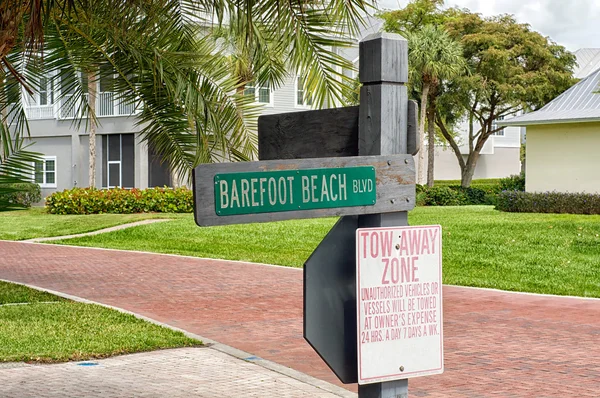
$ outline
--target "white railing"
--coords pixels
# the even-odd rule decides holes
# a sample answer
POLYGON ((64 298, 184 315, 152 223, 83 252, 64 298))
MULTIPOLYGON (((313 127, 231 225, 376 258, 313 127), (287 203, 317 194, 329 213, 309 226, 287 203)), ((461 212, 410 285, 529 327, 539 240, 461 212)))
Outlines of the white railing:
POLYGON ((98 96, 96 103, 96 114, 99 116, 110 116, 115 115, 115 111, 114 94, 111 92, 101 92, 98 96))
POLYGON ((25 105, 25 112, 28 119, 50 119, 55 117, 54 113, 54 109, 53 105, 33 105, 29 106, 25 105))
MULTIPOLYGON (((135 108, 135 104, 131 103, 125 103, 120 101, 116 101, 112 92, 103 92, 98 95, 96 102, 96 114, 98 117, 107 116, 128 116, 134 114, 136 110, 135 108)), ((66 119, 75 118, 77 109, 81 107, 77 104, 69 103, 71 95, 67 95, 62 98, 62 100, 59 114, 61 119, 66 119)))
POLYGON ((59 113, 59 119, 65 119, 74 118, 76 115, 77 107, 76 103, 70 101, 72 95, 65 95, 61 100, 60 108, 59 113))

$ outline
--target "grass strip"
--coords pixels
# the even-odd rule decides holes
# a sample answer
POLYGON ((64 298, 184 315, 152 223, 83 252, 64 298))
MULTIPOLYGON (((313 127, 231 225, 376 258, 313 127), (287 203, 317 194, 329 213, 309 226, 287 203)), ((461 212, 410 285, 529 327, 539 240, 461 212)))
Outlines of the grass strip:
POLYGON ((65 301, 65 299, 51 294, 26 287, 21 285, 0 281, 0 305, 18 303, 29 303, 42 302, 61 301, 65 301))
POLYGON ((62 361, 96 359, 123 354, 169 348, 199 346, 201 342, 187 337, 182 333, 141 320, 131 315, 97 305, 78 303, 22 286, 3 282, 0 286, 0 294, 8 301, 14 303, 25 298, 39 301, 24 305, 0 305, 0 362, 24 361, 29 362, 57 362, 62 361), (41 300, 55 301, 54 305, 48 305, 41 300))
POLYGON ((0 239, 7 240, 23 240, 44 237, 64 236, 94 231, 115 226, 143 220, 161 218, 177 218, 182 216, 181 214, 163 213, 119 214, 70 215, 55 215, 46 213, 44 208, 37 208, 24 210, 0 212, 0 239))

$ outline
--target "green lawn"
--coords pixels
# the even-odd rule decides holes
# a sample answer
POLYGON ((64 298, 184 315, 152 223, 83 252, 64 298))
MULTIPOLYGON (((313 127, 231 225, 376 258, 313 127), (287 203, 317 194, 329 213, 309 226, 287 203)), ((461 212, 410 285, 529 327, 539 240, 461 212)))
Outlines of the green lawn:
MULTIPOLYGON (((499 212, 488 206, 467 206, 463 207, 419 207, 408 214, 411 225, 441 224, 443 228, 444 282, 448 284, 497 288, 507 290, 567 295, 600 297, 600 216, 508 213, 499 212)), ((172 253, 204 257, 251 261, 300 267, 336 220, 331 218, 327 219, 298 220, 274 223, 202 228, 195 226, 192 215, 170 222, 137 227, 107 234, 62 241, 64 244, 172 253)))
POLYGON ((154 213, 150 214, 128 214, 124 215, 116 214, 74 215, 57 215, 47 214, 44 208, 37 207, 26 210, 0 212, 0 239, 9 240, 22 240, 43 237, 61 236, 88 232, 137 221, 155 218, 176 218, 182 216, 178 214, 154 213))
POLYGON ((87 237, 52 242, 72 245, 146 251, 153 252, 256 262, 300 267, 336 221, 334 218, 320 219, 294 220, 270 223, 235 225, 216 227, 200 228, 194 223, 193 216, 168 222, 129 228, 118 231, 87 237))
POLYGON ((188 338, 182 333, 152 324, 123 313, 96 305, 78 303, 14 284, 0 282, 0 362, 23 361, 56 362, 54 361, 81 360, 166 348, 202 345, 199 341, 188 338), (12 305, 8 303, 31 303, 22 305, 12 305))

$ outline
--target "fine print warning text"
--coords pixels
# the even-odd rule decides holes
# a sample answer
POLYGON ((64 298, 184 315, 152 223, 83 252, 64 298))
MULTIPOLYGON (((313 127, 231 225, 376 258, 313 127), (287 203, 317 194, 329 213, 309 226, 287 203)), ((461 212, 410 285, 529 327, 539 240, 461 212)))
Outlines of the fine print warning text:
POLYGON ((442 334, 441 249, 441 228, 437 226, 420 227, 371 228, 357 230, 357 310, 359 373, 359 383, 363 384, 430 374, 441 373, 443 369, 442 334))

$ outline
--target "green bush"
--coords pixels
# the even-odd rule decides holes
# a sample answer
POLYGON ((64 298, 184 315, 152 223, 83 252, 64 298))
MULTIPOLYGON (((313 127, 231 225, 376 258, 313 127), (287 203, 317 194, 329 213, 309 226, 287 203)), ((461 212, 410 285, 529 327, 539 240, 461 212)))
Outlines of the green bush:
POLYGON ((419 206, 445 206, 470 205, 495 204, 495 193, 489 193, 485 190, 478 187, 463 188, 457 185, 449 186, 437 186, 430 188, 426 186, 417 185, 416 190, 417 194, 416 203, 419 206))
POLYGON ((426 206, 457 206, 466 204, 467 200, 466 196, 463 192, 447 187, 424 187, 421 193, 426 195, 422 199, 423 204, 426 206))
POLYGON ((34 183, 17 183, 13 184, 2 184, 0 191, 0 201, 16 207, 20 207, 29 208, 33 204, 41 201, 41 190, 39 185, 34 183))
POLYGON ((148 212, 188 213, 193 211, 193 196, 192 191, 186 188, 151 188, 143 190, 135 189, 124 189, 118 188, 101 190, 92 188, 73 188, 73 189, 54 193, 46 198, 46 207, 51 214, 83 214, 116 213, 122 214, 148 212))
POLYGON ((507 212, 549 213, 591 214, 600 214, 600 194, 546 192, 542 193, 532 193, 513 190, 511 191, 504 191, 499 194, 497 200, 496 209, 507 212))
POLYGON ((450 186, 449 188, 459 192, 463 193, 465 197, 465 205, 474 205, 489 204, 487 197, 488 197, 488 193, 485 190, 478 187, 474 187, 464 188, 460 186, 450 186))
POLYGON ((518 175, 512 175, 506 178, 502 178, 499 182, 500 191, 525 191, 525 175, 523 172, 518 175))

